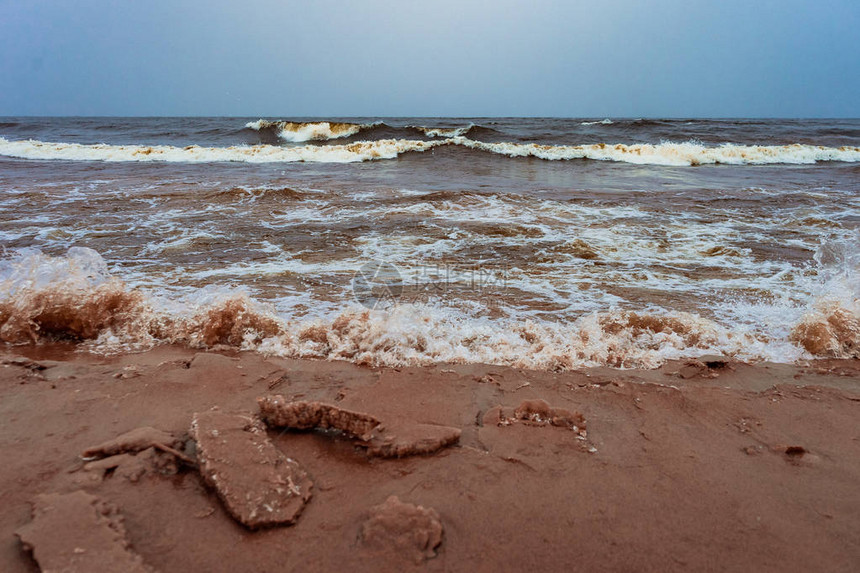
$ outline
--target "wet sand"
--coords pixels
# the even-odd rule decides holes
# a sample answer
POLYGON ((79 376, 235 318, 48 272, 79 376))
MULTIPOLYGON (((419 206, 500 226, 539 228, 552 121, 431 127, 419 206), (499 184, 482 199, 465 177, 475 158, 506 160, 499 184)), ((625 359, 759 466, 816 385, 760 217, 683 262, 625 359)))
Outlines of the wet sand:
MULTIPOLYGON (((201 353, 177 346, 111 357, 79 353, 69 345, 3 347, 0 361, 0 571, 12 573, 40 570, 15 533, 34 540, 37 558, 84 530, 32 522, 33 504, 63 503, 62 509, 89 523, 80 512, 94 497, 112 508, 91 521, 117 538, 116 555, 158 571, 383 571, 616 570, 639 571, 852 571, 860 562, 860 360, 820 360, 799 365, 670 362, 655 370, 594 369, 557 373, 470 364, 393 369, 363 367, 348 363, 274 358, 231 351, 201 353), (189 435, 195 413, 259 414, 258 398, 277 395, 285 401, 322 402, 331 424, 377 419, 387 432, 411 439, 441 427, 448 441, 404 457, 379 457, 365 431, 299 430, 271 426, 261 439, 298 465, 313 484, 311 496, 292 524, 251 529, 237 522, 196 466, 200 452, 189 435), (88 465, 80 457, 84 451, 142 426, 156 428, 135 436, 172 436, 177 441, 88 465), (82 491, 86 496, 37 497, 82 491)), ((101 549, 79 546, 81 556, 101 549)), ((408 447, 384 451, 409 454, 408 447)))

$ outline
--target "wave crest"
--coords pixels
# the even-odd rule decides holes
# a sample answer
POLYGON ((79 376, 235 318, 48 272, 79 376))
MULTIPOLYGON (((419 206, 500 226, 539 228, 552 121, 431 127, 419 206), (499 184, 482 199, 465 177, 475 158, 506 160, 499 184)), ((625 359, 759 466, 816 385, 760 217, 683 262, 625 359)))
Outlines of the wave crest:
POLYGON ((751 146, 731 144, 710 147, 694 142, 679 143, 637 144, 544 145, 533 143, 487 143, 459 136, 431 141, 405 139, 386 139, 335 145, 309 145, 289 147, 266 145, 219 147, 191 147, 60 143, 36 141, 10 141, 0 137, 0 155, 28 159, 87 161, 111 161, 142 162, 155 161, 192 163, 235 162, 260 163, 293 162, 344 163, 396 158, 403 153, 425 151, 441 146, 455 146, 512 157, 533 157, 546 160, 563 160, 586 159, 641 164, 675 166, 693 166, 711 164, 750 165, 777 164, 813 164, 817 162, 860 162, 860 147, 843 146, 838 148, 798 144, 778 146, 751 146))
POLYGON ((461 136, 464 136, 477 126, 471 122, 470 124, 460 127, 438 127, 416 126, 406 126, 410 129, 416 130, 428 137, 436 137, 449 138, 461 136))
POLYGON ((751 146, 726 143, 720 146, 709 147, 695 142, 627 145, 623 144, 551 145, 512 143, 487 143, 459 137, 449 139, 451 143, 478 150, 514 157, 534 157, 547 160, 562 160, 585 159, 641 164, 675 166, 693 166, 709 164, 750 165, 775 164, 811 164, 822 161, 860 162, 860 147, 843 146, 838 148, 797 144, 777 146, 751 146))
POLYGON ((206 147, 194 146, 178 147, 166 145, 153 146, 63 143, 53 143, 37 141, 10 141, 0 138, 0 155, 29 159, 82 161, 135 162, 151 162, 155 161, 189 163, 241 162, 252 163, 308 162, 327 163, 346 163, 395 158, 403 153, 414 151, 424 151, 448 142, 440 141, 399 140, 391 139, 322 146, 314 145, 287 147, 267 145, 220 147, 206 147))
POLYGON ((835 306, 823 312, 818 312, 810 316, 805 317, 804 321, 793 329, 791 335, 791 340, 801 346, 812 355, 839 358, 860 358, 860 317, 857 312, 839 306, 835 306))
POLYGON ((301 122, 273 121, 260 119, 256 121, 247 123, 245 127, 256 131, 269 130, 274 130, 281 139, 291 142, 322 141, 350 137, 364 130, 383 125, 379 122, 370 124, 357 124, 353 123, 324 121, 320 122, 301 122))
POLYGON ((140 330, 139 320, 147 314, 144 296, 139 292, 127 290, 121 281, 108 275, 104 262, 96 252, 89 249, 75 247, 70 249, 66 257, 49 257, 37 251, 25 252, 19 260, 3 262, 0 290, 5 296, 0 299, 0 340, 13 343, 34 342, 45 339, 85 340, 94 339, 105 332, 113 330, 140 330))
POLYGON ((860 358, 860 231, 850 239, 825 242, 820 246, 815 255, 823 285, 807 311, 791 332, 790 340, 802 347, 812 355, 839 358, 860 358))

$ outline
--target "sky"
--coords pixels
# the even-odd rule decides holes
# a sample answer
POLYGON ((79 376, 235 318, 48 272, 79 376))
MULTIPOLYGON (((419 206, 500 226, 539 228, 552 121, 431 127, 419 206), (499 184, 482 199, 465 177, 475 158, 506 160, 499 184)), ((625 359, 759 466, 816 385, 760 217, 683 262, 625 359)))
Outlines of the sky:
POLYGON ((403 116, 710 117, 860 117, 860 0, 567 0, 425 0, 245 0, 241 2, 181 0, 136 2, 113 0, 0 0, 0 115, 159 116, 163 115, 284 117, 403 116))

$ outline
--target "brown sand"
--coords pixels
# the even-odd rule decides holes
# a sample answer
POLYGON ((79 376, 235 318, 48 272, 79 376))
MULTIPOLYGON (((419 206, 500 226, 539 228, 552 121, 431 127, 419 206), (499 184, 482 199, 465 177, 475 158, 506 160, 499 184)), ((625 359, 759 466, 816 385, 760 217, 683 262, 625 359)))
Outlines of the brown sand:
MULTIPOLYGON (((805 365, 745 365, 712 360, 694 364, 670 363, 654 371, 619 371, 606 368, 557 374, 478 365, 442 365, 421 368, 371 369, 347 363, 286 360, 251 354, 200 353, 176 347, 107 358, 74 352, 70 346, 5 346, 0 358, 0 571, 13 573, 39 570, 15 533, 32 528, 33 505, 41 495, 85 492, 114 507, 125 523, 120 546, 157 571, 394 571, 418 569, 437 571, 563 570, 692 571, 857 571, 860 554, 860 361, 821 360, 805 365), (420 441, 426 428, 459 432, 458 441, 426 454, 386 459, 373 456, 359 439, 333 430, 268 429, 266 441, 305 469, 314 485, 313 495, 294 524, 251 530, 236 522, 196 468, 195 442, 187 437, 194 412, 259 412, 257 399, 277 394, 289 401, 319 402, 376 419, 399 440, 420 441), (132 429, 157 428, 140 433, 132 449, 111 441, 132 429), (84 462, 80 453, 106 442, 105 459, 84 462)), ((70 542, 73 531, 45 523, 33 546, 70 542)), ((73 520, 89 519, 70 506, 73 520)))

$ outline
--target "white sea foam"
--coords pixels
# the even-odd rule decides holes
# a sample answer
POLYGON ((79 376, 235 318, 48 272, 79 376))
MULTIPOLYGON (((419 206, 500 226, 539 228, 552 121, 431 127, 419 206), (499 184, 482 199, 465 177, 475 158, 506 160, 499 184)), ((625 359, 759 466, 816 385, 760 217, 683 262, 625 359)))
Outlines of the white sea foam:
MULTIPOLYGON (((329 306, 328 314, 311 320, 277 314, 274 308, 254 300, 247 293, 214 287, 193 291, 184 300, 154 295, 128 287, 108 271, 106 262, 92 249, 71 248, 65 256, 51 257, 34 250, 20 252, 0 262, 0 339, 11 343, 57 338, 81 340, 94 349, 104 351, 146 347, 165 342, 199 345, 227 344, 282 356, 348 360, 364 364, 397 366, 447 362, 476 362, 539 369, 565 369, 587 366, 654 367, 666 360, 717 352, 743 359, 789 362, 808 355, 857 356, 860 340, 857 255, 852 244, 834 254, 823 248, 818 257, 824 279, 820 296, 792 306, 799 319, 792 325, 781 322, 774 327, 765 322, 757 330, 743 324, 720 323, 694 314, 656 309, 638 312, 609 309, 586 313, 573 320, 554 321, 513 318, 494 319, 468 309, 431 304, 401 304, 382 310, 368 310, 343 300, 339 306, 329 306)), ((786 310, 778 303, 770 314, 786 310)))
POLYGON ((189 146, 185 147, 129 145, 54 143, 31 140, 13 142, 0 137, 0 155, 29 159, 101 161, 156 161, 198 163, 209 162, 245 162, 252 163, 297 162, 343 163, 395 158, 403 153, 426 151, 442 145, 453 145, 513 157, 533 157, 549 160, 589 159, 653 165, 684 166, 710 164, 753 165, 764 164, 810 164, 823 161, 860 162, 860 147, 830 147, 796 144, 780 146, 752 146, 729 144, 714 147, 695 143, 561 145, 480 142, 459 136, 431 141, 396 139, 357 142, 350 144, 321 146, 313 145, 286 147, 267 145, 216 147, 189 146))
POLYGON ((487 143, 459 137, 450 139, 453 144, 512 157, 533 157, 550 160, 588 159, 643 164, 675 166, 685 166, 711 164, 749 165, 766 164, 808 164, 824 161, 860 162, 860 147, 843 146, 838 148, 797 144, 778 146, 754 146, 730 144, 712 147, 693 142, 627 145, 623 144, 554 145, 508 143, 487 143))
POLYGON ((585 126, 598 125, 602 124, 603 125, 611 125, 615 123, 609 119, 607 118, 602 120, 596 121, 591 121, 581 122, 581 125, 585 126))
POLYGON ((790 313, 783 314, 781 325, 784 329, 791 327, 790 339, 812 354, 860 358, 860 230, 850 237, 823 243, 815 254, 818 271, 813 284, 809 288, 814 294, 802 308, 802 313, 798 319, 790 313))
POLYGON ((0 137, 0 155, 29 159, 85 161, 138 162, 152 162, 156 161, 194 163, 225 162, 267 163, 296 162, 345 163, 394 158, 402 153, 412 151, 423 151, 445 143, 445 141, 429 142, 413 140, 381 140, 340 145, 283 147, 271 145, 216 147, 205 147, 195 146, 179 147, 164 145, 156 146, 60 143, 51 143, 31 140, 25 141, 9 141, 0 137))
POLYGON ((476 125, 471 123, 466 126, 446 128, 438 127, 414 126, 409 126, 423 133, 429 137, 439 137, 448 138, 465 135, 476 125))
MULTIPOLYGON (((809 258, 822 240, 846 236, 857 210, 836 201, 816 206, 788 205, 773 208, 768 217, 742 209, 709 209, 704 213, 694 210, 669 214, 646 203, 613 205, 548 199, 507 193, 442 193, 412 192, 410 201, 354 201, 351 190, 343 195, 326 193, 287 195, 289 208, 271 209, 290 189, 253 187, 206 193, 191 213, 174 202, 138 212, 131 220, 108 216, 61 222, 44 209, 28 210, 31 197, 16 195, 5 206, 20 219, 10 218, 0 234, 10 242, 41 245, 55 252, 77 244, 92 245, 128 262, 122 279, 135 285, 228 283, 267 284, 265 296, 278 297, 285 287, 275 278, 304 276, 332 291, 341 287, 367 260, 384 260, 396 265, 405 279, 414 284, 429 267, 451 261, 474 261, 486 266, 520 266, 523 273, 509 269, 506 282, 515 300, 502 312, 512 318, 555 315, 564 320, 612 306, 639 307, 634 301, 653 300, 651 293, 663 293, 686 311, 702 305, 700 312, 727 324, 760 323, 756 308, 745 310, 757 298, 777 299, 812 292, 817 287, 800 282, 809 270, 798 262, 809 258), (325 228, 350 228, 333 253, 325 240, 297 245, 284 239, 291 235, 320 237, 325 228), (243 228, 237 241, 223 226, 224 218, 253 221, 259 232, 243 228), (199 254, 224 247, 226 255, 219 265, 199 254), (123 246, 131 229, 142 242, 133 248, 123 246), (793 246, 789 261, 768 251, 793 246), (259 210, 252 203, 273 199, 259 210), (417 221, 419 225, 400 225, 401 221, 417 221), (271 237, 271 243, 256 240, 263 236, 271 237), (380 224, 365 229, 369 220, 380 224)), ((469 292, 453 293, 453 304, 460 305, 475 295, 469 292)), ((121 186, 108 185, 101 191, 112 193, 121 186)))

